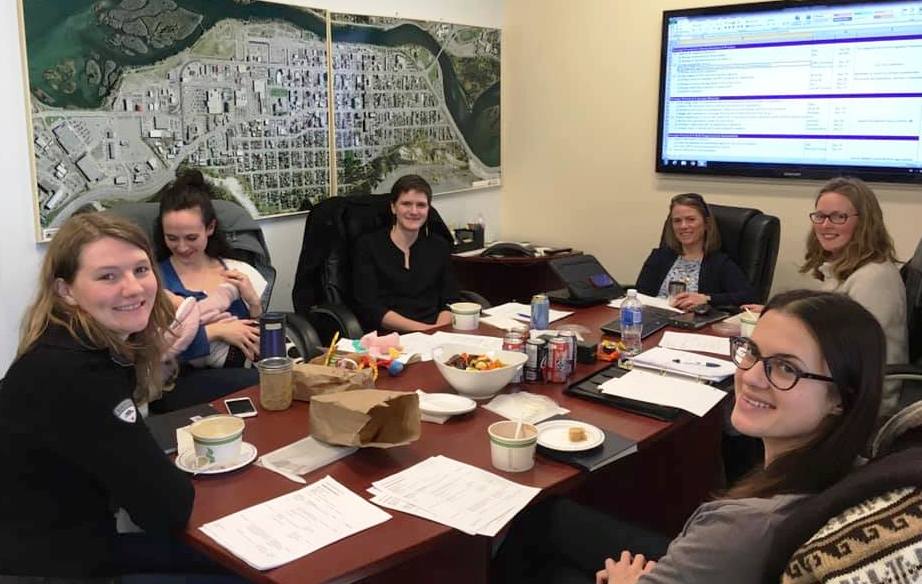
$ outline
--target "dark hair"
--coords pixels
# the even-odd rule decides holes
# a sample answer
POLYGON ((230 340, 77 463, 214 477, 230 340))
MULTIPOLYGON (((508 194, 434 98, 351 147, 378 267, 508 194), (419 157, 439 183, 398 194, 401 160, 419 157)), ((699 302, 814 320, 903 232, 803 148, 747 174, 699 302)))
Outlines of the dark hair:
POLYGON ((393 185, 390 192, 390 202, 395 205, 400 196, 404 193, 411 191, 418 191, 422 192, 426 195, 428 204, 431 205, 432 199, 432 189, 428 182, 419 175, 411 174, 400 177, 393 185))
POLYGON ((212 201, 213 195, 212 189, 204 179, 202 173, 196 170, 186 169, 177 174, 176 179, 164 187, 157 195, 160 201, 159 213, 155 225, 154 235, 158 260, 162 261, 172 254, 166 244, 163 231, 162 218, 166 213, 196 208, 200 211, 205 228, 213 224, 215 228, 213 234, 209 236, 205 251, 208 256, 214 258, 234 258, 233 251, 221 230, 212 201))
POLYGON ((721 241, 718 227, 707 204, 701 195, 696 193, 685 193, 674 196, 671 200, 663 230, 663 238, 666 245, 675 252, 681 255, 683 251, 682 245, 677 238, 674 232, 671 215, 673 209, 677 204, 694 208, 702 215, 705 225, 705 239, 703 245, 703 253, 706 255, 720 249, 721 241))
POLYGON ((867 444, 875 427, 881 400, 885 359, 885 338, 881 326, 872 314, 845 294, 802 290, 794 290, 773 296, 762 314, 777 310, 798 319, 806 326, 818 344, 841 399, 842 414, 826 417, 815 437, 800 447, 780 455, 765 468, 754 471, 726 493, 727 498, 764 497, 785 493, 816 493, 826 488, 848 473, 867 444))

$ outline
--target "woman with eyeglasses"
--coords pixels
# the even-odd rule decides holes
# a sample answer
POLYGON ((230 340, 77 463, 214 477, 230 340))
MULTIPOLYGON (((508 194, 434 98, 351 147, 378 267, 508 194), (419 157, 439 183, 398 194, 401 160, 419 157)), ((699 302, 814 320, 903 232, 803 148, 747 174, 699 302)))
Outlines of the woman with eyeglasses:
POLYGON ((881 391, 884 359, 884 334, 873 315, 847 296, 833 293, 799 290, 776 295, 766 307, 751 338, 734 338, 730 355, 737 365, 731 422, 742 433, 762 440, 765 454, 763 466, 749 474, 720 497, 700 506, 689 518, 680 534, 670 542, 666 537, 560 498, 538 506, 517 519, 494 564, 500 582, 591 582, 613 584, 743 584, 760 582, 775 530, 806 496, 823 491, 848 473, 874 430, 881 391))
POLYGON ((721 242, 716 222, 707 204, 698 193, 679 194, 672 198, 664 227, 664 246, 653 250, 645 262, 638 277, 636 288, 640 292, 650 296, 669 297, 676 307, 685 310, 705 303, 717 306, 738 305, 755 301, 756 292, 740 268, 734 263, 732 259, 720 250, 721 242), (678 283, 684 291, 677 294, 670 294, 670 286, 678 283))
MULTIPOLYGON (((821 282, 820 289, 847 294, 873 314, 883 328, 887 342, 887 363, 905 363, 908 358, 906 303, 905 288, 897 266, 893 241, 885 226, 881 209, 874 192, 861 179, 842 177, 828 181, 820 190, 815 200, 815 210, 809 216, 813 226, 807 237, 805 260, 799 272, 809 274, 821 282)), ((898 402, 898 384, 886 384, 884 391, 881 415, 892 413, 898 402)))

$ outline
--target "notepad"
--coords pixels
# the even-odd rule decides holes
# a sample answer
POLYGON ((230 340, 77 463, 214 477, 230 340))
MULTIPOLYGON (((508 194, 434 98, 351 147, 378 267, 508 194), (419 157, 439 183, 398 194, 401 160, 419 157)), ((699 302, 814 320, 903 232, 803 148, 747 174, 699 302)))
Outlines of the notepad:
POLYGON ((613 378, 600 385, 603 393, 620 397, 679 408, 698 416, 703 416, 726 396, 726 392, 706 384, 686 379, 639 370, 634 370, 618 378, 613 378))

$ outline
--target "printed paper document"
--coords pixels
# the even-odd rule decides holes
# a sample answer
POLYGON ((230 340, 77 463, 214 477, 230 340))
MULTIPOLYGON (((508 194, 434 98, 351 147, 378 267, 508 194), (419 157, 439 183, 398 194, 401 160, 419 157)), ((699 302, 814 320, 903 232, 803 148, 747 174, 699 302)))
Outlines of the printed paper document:
POLYGON ((706 384, 680 378, 639 370, 634 370, 621 377, 611 379, 600 385, 602 393, 646 402, 675 407, 699 416, 703 416, 726 396, 726 392, 706 384))
POLYGON ((689 351, 699 351, 729 356, 730 346, 729 339, 725 337, 692 333, 684 333, 668 331, 664 333, 659 343, 660 347, 689 351))

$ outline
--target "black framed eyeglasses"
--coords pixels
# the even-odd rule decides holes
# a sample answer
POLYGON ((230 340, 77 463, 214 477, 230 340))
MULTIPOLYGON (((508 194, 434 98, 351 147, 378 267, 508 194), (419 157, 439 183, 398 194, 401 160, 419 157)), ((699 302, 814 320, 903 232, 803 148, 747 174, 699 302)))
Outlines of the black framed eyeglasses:
POLYGON ((858 216, 859 213, 851 214, 840 212, 825 213, 821 212, 813 212, 809 214, 810 220, 815 224, 822 224, 828 219, 832 224, 841 225, 847 222, 849 217, 858 216))
POLYGON ((750 370, 757 362, 762 361, 766 376, 770 384, 777 389, 783 391, 789 390, 795 386, 801 378, 831 382, 835 380, 829 376, 806 372, 787 358, 783 356, 775 356, 763 357, 760 353, 758 347, 751 339, 744 337, 734 337, 730 339, 732 361, 742 370, 750 370))

